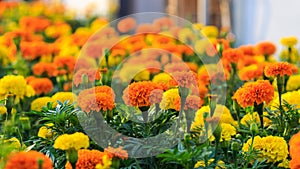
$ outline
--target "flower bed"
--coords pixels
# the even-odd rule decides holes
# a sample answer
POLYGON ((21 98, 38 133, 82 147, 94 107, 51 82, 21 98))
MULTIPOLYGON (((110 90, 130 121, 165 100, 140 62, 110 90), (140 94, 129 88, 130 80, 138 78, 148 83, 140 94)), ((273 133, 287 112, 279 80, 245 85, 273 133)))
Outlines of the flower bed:
POLYGON ((297 37, 286 37, 281 40, 282 47, 278 62, 274 57, 277 47, 271 42, 260 42, 254 45, 234 47, 234 36, 228 31, 219 31, 216 27, 190 23, 179 18, 151 13, 133 15, 110 22, 102 18, 88 18, 84 20, 77 20, 71 17, 63 7, 57 4, 48 6, 39 2, 28 3, 0 2, 0 134, 0 167, 5 169, 20 168, 86 168, 96 169, 115 168, 291 168, 296 169, 300 167, 299 156, 299 90, 300 86, 298 73, 299 55, 297 48, 297 37), (141 19, 147 19, 146 23, 141 23, 141 19))

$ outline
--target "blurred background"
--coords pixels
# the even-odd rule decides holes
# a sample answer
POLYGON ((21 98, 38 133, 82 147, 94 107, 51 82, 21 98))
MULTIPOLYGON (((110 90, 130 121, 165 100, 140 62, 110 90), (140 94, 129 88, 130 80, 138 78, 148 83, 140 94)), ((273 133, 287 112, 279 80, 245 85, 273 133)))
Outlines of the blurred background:
POLYGON ((227 0, 147 0, 43 0, 46 1, 56 1, 66 4, 67 7, 75 12, 77 17, 80 18, 85 17, 86 13, 109 17, 112 19, 135 13, 144 12, 159 12, 172 14, 186 19, 192 22, 196 22, 208 25, 214 25, 220 28, 231 30, 236 36, 237 43, 235 44, 238 46, 242 44, 254 44, 259 41, 265 40, 269 40, 278 44, 281 37, 294 35, 295 36, 300 37, 300 22, 297 17, 300 15, 300 10, 297 9, 300 5, 300 0, 227 0))

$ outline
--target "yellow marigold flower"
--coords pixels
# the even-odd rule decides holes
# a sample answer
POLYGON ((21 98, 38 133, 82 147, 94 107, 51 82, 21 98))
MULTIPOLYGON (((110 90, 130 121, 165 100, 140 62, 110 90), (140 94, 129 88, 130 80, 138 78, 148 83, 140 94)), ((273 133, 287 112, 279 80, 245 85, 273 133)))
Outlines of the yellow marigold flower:
POLYGON ((126 82, 130 82, 133 78, 136 81, 149 80, 150 78, 150 72, 147 70, 145 70, 145 67, 141 65, 140 66, 132 65, 125 65, 120 71, 119 75, 122 81, 126 82))
POLYGON ((289 91, 300 89, 300 82, 299 84, 300 78, 300 74, 296 75, 289 76, 291 77, 288 79, 286 90, 287 89, 289 91))
MULTIPOLYGON (((251 113, 247 113, 246 116, 245 114, 241 120, 241 124, 245 125, 246 126, 251 126, 249 125, 253 122, 257 123, 257 125, 260 125, 260 120, 259 116, 257 112, 253 112, 251 115, 251 113)), ((270 125, 272 121, 269 118, 265 117, 263 117, 264 125, 264 126, 268 126, 270 125)), ((263 115, 265 116, 269 114, 267 112, 263 112, 263 115)))
POLYGON ((4 98, 6 94, 12 94, 16 96, 17 98, 21 98, 22 99, 26 93, 26 90, 27 86, 26 81, 24 77, 20 75, 6 75, 8 76, 4 76, 1 80, 0 78, 0 99, 2 99, 4 98))
MULTIPOLYGON (((214 163, 215 159, 209 159, 207 163, 208 163, 208 166, 206 166, 204 161, 202 160, 197 162, 194 166, 194 168, 205 167, 203 168, 210 166, 213 161, 214 163)), ((216 163, 219 165, 214 168, 216 169, 226 169, 224 161, 220 160, 216 163)))
MULTIPOLYGON (((232 126, 236 126, 237 124, 237 123, 233 118, 229 110, 226 106, 217 104, 213 117, 220 117, 220 122, 222 123, 231 124, 232 126)), ((191 130, 204 125, 204 121, 203 116, 205 112, 209 113, 210 111, 210 107, 208 106, 203 106, 197 111, 194 120, 193 124, 192 122, 191 130)))
POLYGON ((168 73, 162 72, 164 73, 160 73, 154 76, 152 80, 152 81, 156 83, 161 82, 163 82, 168 83, 172 78, 168 73))
POLYGON ((180 41, 184 43, 194 39, 194 34, 191 29, 187 28, 185 28, 181 29, 178 33, 178 37, 180 41))
POLYGON ((39 98, 38 98, 32 101, 31 106, 31 110, 40 111, 42 110, 42 107, 46 106, 48 102, 53 102, 53 99, 49 97, 41 97, 39 98))
POLYGON ((53 135, 52 129, 50 128, 48 128, 54 126, 54 124, 52 123, 48 123, 50 124, 45 124, 45 126, 40 127, 39 131, 38 132, 38 136, 46 139, 47 138, 51 138, 53 135))
POLYGON ((235 136, 237 132, 236 129, 236 128, 229 124, 223 123, 221 123, 222 132, 221 133, 221 137, 220 141, 222 142, 223 141, 230 141, 232 136, 235 136))
POLYGON ((84 134, 80 132, 77 132, 73 134, 65 134, 58 136, 54 143, 54 148, 64 150, 68 150, 73 149, 78 150, 82 148, 86 148, 89 147, 89 137, 84 134))
POLYGON ((7 113, 7 108, 5 106, 1 105, 0 108, 0 115, 3 115, 7 113))
POLYGON ((289 37, 285 37, 281 38, 280 43, 285 46, 290 47, 295 45, 299 42, 298 41, 297 37, 293 36, 289 37))
POLYGON ((77 96, 71 92, 57 92, 57 93, 53 95, 51 99, 52 99, 54 103, 53 106, 56 106, 57 104, 57 102, 58 100, 63 103, 66 101, 69 101, 68 104, 72 104, 74 101, 75 99, 76 101, 77 96))
MULTIPOLYGON (((284 161, 288 156, 288 146, 284 138, 276 136, 269 136, 265 137, 255 136, 254 138, 253 145, 253 149, 254 149, 260 152, 257 155, 259 160, 267 159, 267 163, 272 163, 284 161)), ((245 152, 249 151, 251 143, 252 143, 252 139, 249 139, 244 145, 242 149, 245 152)))
POLYGON ((96 165, 95 169, 110 169, 111 164, 112 166, 112 160, 107 156, 109 155, 104 155, 102 158, 102 162, 103 164, 100 163, 96 165))
POLYGON ((19 149, 21 146, 20 141, 16 138, 14 137, 6 140, 4 140, 4 143, 8 143, 10 147, 12 147, 16 149, 19 149))
POLYGON ((215 26, 204 26, 201 31, 204 35, 210 38, 217 38, 218 36, 218 28, 215 26))
POLYGON ((26 88, 25 96, 27 97, 31 97, 35 95, 35 91, 31 85, 27 85, 26 88))
POLYGON ((277 167, 284 168, 290 168, 290 161, 287 159, 283 161, 277 165, 277 167))
POLYGON ((279 56, 282 61, 288 61, 288 60, 292 63, 296 63, 298 61, 299 57, 299 52, 297 48, 295 47, 290 47, 290 49, 284 49, 281 51, 279 56))
POLYGON ((180 97, 179 94, 179 92, 177 88, 173 88, 175 89, 170 89, 163 93, 163 95, 162 100, 160 104, 160 108, 166 110, 171 109, 175 109, 175 105, 174 104, 176 100, 176 99, 180 97))

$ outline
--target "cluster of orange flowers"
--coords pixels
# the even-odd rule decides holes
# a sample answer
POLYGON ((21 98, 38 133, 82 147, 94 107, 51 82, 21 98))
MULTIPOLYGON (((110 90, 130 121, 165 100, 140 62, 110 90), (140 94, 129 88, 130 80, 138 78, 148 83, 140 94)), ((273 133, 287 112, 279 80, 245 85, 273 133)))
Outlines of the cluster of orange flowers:
POLYGON ((281 62, 273 64, 272 64, 265 67, 265 71, 264 72, 267 77, 272 77, 288 75, 289 76, 293 74, 298 72, 298 68, 296 66, 286 62, 281 62))

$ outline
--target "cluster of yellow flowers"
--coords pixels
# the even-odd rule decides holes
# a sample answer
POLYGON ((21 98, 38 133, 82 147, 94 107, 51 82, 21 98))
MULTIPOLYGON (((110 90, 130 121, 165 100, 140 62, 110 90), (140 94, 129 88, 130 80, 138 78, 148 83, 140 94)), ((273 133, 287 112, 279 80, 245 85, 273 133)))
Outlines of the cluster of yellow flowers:
POLYGON ((64 150, 68 150, 73 149, 78 150, 82 148, 88 148, 89 146, 89 137, 84 134, 80 132, 77 132, 73 134, 65 134, 61 135, 56 139, 54 144, 54 148, 64 150))

